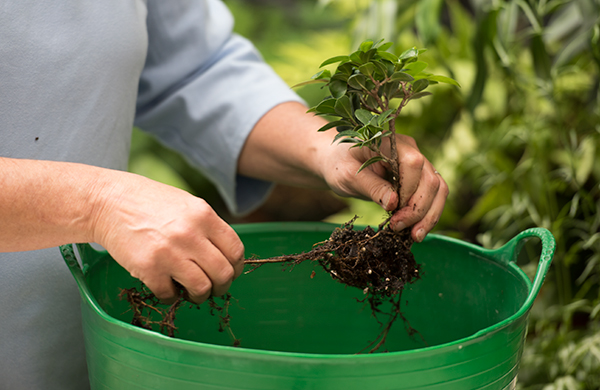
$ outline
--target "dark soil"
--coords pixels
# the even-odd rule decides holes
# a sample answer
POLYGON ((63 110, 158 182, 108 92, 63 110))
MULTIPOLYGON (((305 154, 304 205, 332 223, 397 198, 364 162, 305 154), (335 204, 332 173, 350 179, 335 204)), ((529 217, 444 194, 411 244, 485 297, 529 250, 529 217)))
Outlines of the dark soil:
POLYGON ((307 260, 316 261, 335 279, 348 286, 360 288, 367 294, 389 297, 397 294, 405 285, 419 278, 419 266, 416 262, 411 251, 413 241, 408 228, 400 232, 392 231, 389 225, 376 231, 370 225, 363 230, 353 230, 356 217, 340 228, 336 228, 328 240, 316 244, 311 251, 299 254, 280 256, 266 259, 246 260, 246 264, 254 264, 258 266, 267 263, 277 262, 298 264, 307 260))
MULTIPOLYGON (((334 279, 345 285, 361 289, 366 297, 359 302, 368 303, 372 312, 382 329, 379 335, 363 350, 372 353, 384 346, 387 335, 394 322, 399 318, 403 320, 406 330, 411 336, 418 332, 412 328, 400 309, 401 296, 404 287, 420 278, 418 266, 411 251, 412 241, 409 228, 397 233, 384 223, 376 230, 370 227, 360 230, 354 230, 354 218, 340 228, 335 229, 328 240, 318 243, 308 252, 265 259, 249 259, 244 262, 255 266, 248 273, 267 263, 299 264, 305 261, 316 261, 334 279), (386 301, 391 304, 390 309, 382 310, 382 306, 386 301)), ((157 324, 163 332, 173 337, 176 331, 175 320, 176 312, 184 302, 185 291, 182 291, 182 298, 165 310, 158 308, 158 301, 151 292, 146 289, 138 290, 134 288, 122 290, 120 297, 129 301, 134 316, 131 324, 150 329, 153 324, 157 324), (157 321, 150 320, 152 314, 158 314, 161 319, 157 321)), ((211 310, 220 315, 222 330, 228 330, 232 335, 227 312, 231 296, 227 296, 222 307, 217 305, 212 297, 209 303, 211 310)), ((234 344, 239 342, 233 336, 234 344)))

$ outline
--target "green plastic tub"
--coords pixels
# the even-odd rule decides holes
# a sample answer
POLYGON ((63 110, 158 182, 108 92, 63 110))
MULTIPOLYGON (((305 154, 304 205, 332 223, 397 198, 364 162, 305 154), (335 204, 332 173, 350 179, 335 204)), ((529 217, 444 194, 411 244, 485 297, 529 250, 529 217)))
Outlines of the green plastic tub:
MULTIPOLYGON (((521 233, 499 250, 488 250, 457 240, 430 234, 423 243, 413 245, 413 252, 421 266, 422 278, 407 288, 402 297, 403 314, 422 337, 410 337, 400 320, 393 326, 386 344, 387 353, 356 354, 379 334, 380 328, 367 307, 355 300, 362 297, 362 291, 337 283, 317 265, 306 262, 290 270, 279 264, 266 265, 236 280, 230 290, 236 301, 230 309, 232 331, 241 342, 241 347, 233 347, 230 335, 218 331, 218 321, 203 304, 200 310, 184 308, 177 316, 179 331, 176 339, 130 325, 131 316, 127 303, 118 299, 119 290, 140 285, 105 252, 97 252, 87 244, 77 245, 81 268, 72 245, 61 247, 62 253, 78 284, 82 298, 82 313, 90 381, 93 389, 175 389, 252 389, 256 390, 309 389, 345 390, 384 389, 514 389, 527 329, 528 314, 540 289, 553 257, 555 242, 548 230, 536 228, 521 233), (524 242, 531 237, 541 238, 542 248, 537 272, 533 284, 514 262, 524 242)), ((314 243, 326 239, 336 226, 323 223, 266 223, 234 226, 250 255, 264 257, 308 251, 314 243)))

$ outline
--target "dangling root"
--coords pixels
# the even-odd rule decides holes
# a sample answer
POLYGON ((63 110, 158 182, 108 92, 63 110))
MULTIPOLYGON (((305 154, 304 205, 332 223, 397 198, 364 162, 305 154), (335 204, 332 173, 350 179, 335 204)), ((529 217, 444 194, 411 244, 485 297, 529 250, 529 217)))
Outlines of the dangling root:
POLYGON ((379 336, 364 349, 372 347, 368 353, 373 353, 383 346, 392 325, 399 317, 403 320, 408 332, 411 336, 419 332, 412 328, 400 310, 401 294, 406 284, 412 283, 420 278, 419 271, 420 267, 416 262, 411 251, 412 241, 409 228, 397 233, 387 225, 389 218, 380 225, 376 232, 370 227, 358 231, 353 229, 356 217, 340 228, 335 229, 328 240, 318 243, 308 252, 299 254, 279 256, 265 259, 248 259, 244 263, 256 266, 245 273, 252 272, 261 265, 272 263, 285 263, 296 265, 308 260, 318 262, 327 273, 343 284, 361 289, 366 296, 361 302, 367 301, 374 316, 383 328, 379 336), (391 303, 390 313, 383 313, 379 307, 385 300, 391 303), (378 320, 378 315, 388 315, 389 321, 385 324, 378 320))
MULTIPOLYGON (((420 278, 418 266, 411 251, 412 241, 409 228, 397 233, 387 225, 389 218, 380 225, 377 231, 370 227, 360 230, 353 230, 356 217, 339 228, 335 229, 328 240, 315 244, 312 250, 304 253, 280 256, 264 259, 247 259, 244 263, 254 266, 248 273, 267 263, 283 263, 296 265, 308 260, 318 262, 322 268, 336 280, 343 284, 361 289, 366 297, 359 302, 368 302, 373 315, 382 327, 381 334, 362 351, 369 349, 370 354, 383 347, 393 323, 400 317, 403 321, 408 332, 411 336, 418 332, 412 328, 400 310, 400 301, 404 287, 420 278), (379 307, 386 301, 391 304, 390 312, 383 312, 379 307), (385 324, 378 319, 383 314, 390 319, 385 324)), ((132 324, 148 329, 155 325, 159 326, 161 331, 173 338, 177 329, 175 325, 175 315, 180 306, 185 302, 185 290, 180 286, 180 298, 166 309, 159 307, 159 300, 144 286, 139 291, 135 288, 122 290, 119 297, 129 302, 133 316, 132 324), (152 320, 152 314, 158 315, 161 320, 152 320)), ((218 311, 220 320, 220 331, 228 330, 236 346, 240 344, 231 331, 228 309, 231 295, 227 294, 222 307, 217 305, 212 297, 208 300, 212 315, 218 311)))
MULTIPOLYGON (((160 304, 160 300, 143 284, 139 290, 135 287, 121 290, 118 298, 127 300, 133 313, 133 317, 131 324, 151 331, 154 325, 158 326, 160 332, 170 337, 174 337, 177 330, 175 323, 177 310, 185 303, 189 303, 185 298, 186 294, 182 286, 177 283, 176 284, 180 291, 180 296, 175 302, 166 308, 160 304), (153 320, 156 316, 159 320, 153 320)), ((217 315, 219 318, 219 332, 227 331, 232 339, 234 346, 239 346, 240 341, 234 335, 230 325, 230 315, 228 313, 232 297, 228 292, 225 296, 221 297, 223 301, 222 307, 215 301, 215 297, 209 297, 208 302, 211 316, 217 315)), ((191 303, 190 306, 200 307, 201 306, 191 303)))

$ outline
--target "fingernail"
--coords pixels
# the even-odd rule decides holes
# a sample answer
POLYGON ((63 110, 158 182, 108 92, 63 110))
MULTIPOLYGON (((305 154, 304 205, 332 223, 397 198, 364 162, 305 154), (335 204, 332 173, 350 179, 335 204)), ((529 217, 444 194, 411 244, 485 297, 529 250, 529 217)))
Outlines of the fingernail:
POLYGON ((418 242, 422 242, 425 236, 425 232, 424 229, 420 228, 422 229, 417 230, 416 235, 416 241, 418 242))
POLYGON ((396 231, 400 231, 406 228, 406 226, 403 222, 399 222, 392 228, 396 231))
POLYGON ((392 191, 388 191, 383 197, 382 201, 382 205, 385 210, 386 210, 387 212, 390 201, 392 193, 392 191))

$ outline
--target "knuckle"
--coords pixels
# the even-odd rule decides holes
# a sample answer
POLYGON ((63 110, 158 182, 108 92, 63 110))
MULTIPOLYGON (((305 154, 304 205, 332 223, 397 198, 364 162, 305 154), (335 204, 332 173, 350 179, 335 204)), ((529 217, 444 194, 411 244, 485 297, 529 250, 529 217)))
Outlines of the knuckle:
POLYGON ((406 142, 411 142, 416 143, 414 137, 408 135, 402 134, 397 134, 398 137, 402 139, 406 142))
POLYGON ((436 174, 432 175, 431 175, 428 180, 428 186, 430 187, 431 191, 437 193, 439 190, 441 186, 441 181, 439 177, 439 175, 434 175, 436 174))
POLYGON ((242 262, 243 262, 244 257, 245 253, 245 249, 243 243, 238 239, 237 243, 233 244, 231 249, 232 251, 231 255, 232 257, 231 262, 234 266, 242 262))
POLYGON ((188 208, 187 213, 187 217, 190 222, 187 226, 190 228, 195 228, 197 221, 202 221, 211 220, 216 214, 212 208, 204 199, 200 198, 196 198, 192 206, 188 208))
POLYGON ((449 188, 447 184, 444 180, 441 180, 440 182, 440 186, 438 192, 441 193, 446 199, 449 195, 449 188))
POLYGON ((212 289, 212 283, 207 280, 203 280, 192 284, 193 286, 188 287, 188 291, 192 299, 197 302, 205 300, 209 296, 212 289))
POLYGON ((222 268, 219 273, 215 282, 220 285, 228 284, 233 281, 235 275, 235 271, 233 267, 232 266, 228 264, 228 266, 222 268))
POLYGON ((422 169, 424 164, 425 160, 424 156, 419 152, 413 149, 409 149, 409 150, 404 152, 400 158, 400 166, 405 165, 412 169, 422 169))
POLYGON ((175 298, 176 294, 173 288, 169 288, 169 286, 154 286, 152 287, 148 286, 157 298, 161 300, 170 300, 174 298, 175 298))
POLYGON ((156 270, 160 268, 159 261, 157 256, 147 256, 141 258, 135 259, 133 263, 132 262, 132 267, 129 271, 131 276, 145 282, 145 280, 150 278, 150 275, 156 270))

